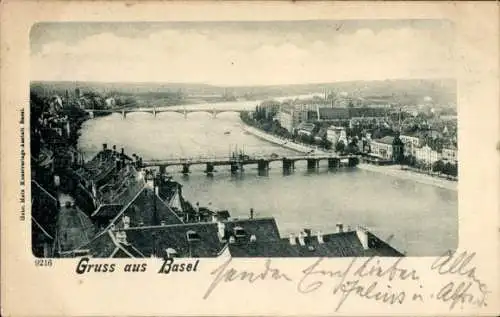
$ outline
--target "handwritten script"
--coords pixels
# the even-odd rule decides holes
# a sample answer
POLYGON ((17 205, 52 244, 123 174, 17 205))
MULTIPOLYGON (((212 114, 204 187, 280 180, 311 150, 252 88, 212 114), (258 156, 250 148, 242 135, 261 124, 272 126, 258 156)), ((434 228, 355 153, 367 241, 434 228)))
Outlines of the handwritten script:
POLYGON ((450 304, 450 311, 459 304, 462 306, 466 304, 474 305, 479 307, 483 307, 487 306, 486 298, 489 292, 486 284, 476 276, 476 267, 473 263, 476 253, 471 253, 463 252, 456 254, 449 251, 442 256, 436 259, 430 267, 440 275, 450 277, 451 280, 440 289, 437 294, 432 296, 439 300, 450 304))
POLYGON ((476 268, 473 264, 475 253, 464 252, 457 254, 448 252, 435 259, 429 269, 441 276, 445 276, 451 278, 443 285, 433 285, 424 291, 424 282, 416 269, 407 266, 409 261, 402 257, 382 261, 379 257, 359 258, 352 258, 339 267, 337 263, 330 263, 323 258, 314 259, 311 264, 298 272, 286 272, 277 267, 271 259, 267 259, 260 270, 237 269, 232 264, 232 257, 210 273, 213 278, 202 298, 207 299, 223 284, 234 283, 239 281, 254 285, 265 282, 282 283, 287 286, 291 285, 301 294, 306 295, 325 291, 339 298, 334 304, 335 311, 339 311, 349 298, 355 297, 391 305, 400 305, 408 301, 418 302, 439 301, 449 304, 450 311, 460 305, 474 305, 480 307, 486 306, 486 296, 488 292, 487 285, 477 277, 476 268))

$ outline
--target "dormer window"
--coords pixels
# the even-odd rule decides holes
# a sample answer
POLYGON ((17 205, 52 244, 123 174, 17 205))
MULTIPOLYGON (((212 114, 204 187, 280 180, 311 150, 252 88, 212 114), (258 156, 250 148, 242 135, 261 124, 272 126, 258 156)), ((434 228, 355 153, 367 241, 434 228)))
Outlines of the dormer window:
POLYGON ((243 228, 238 226, 239 227, 235 227, 233 231, 234 231, 234 236, 238 238, 239 237, 244 237, 246 236, 246 232, 245 231, 243 228))
POLYGON ((201 238, 198 233, 192 230, 189 230, 186 234, 188 242, 199 241, 201 240, 201 238))
POLYGON ((174 258, 177 257, 177 251, 173 248, 168 248, 165 250, 166 256, 166 257, 170 259, 170 258, 174 258))

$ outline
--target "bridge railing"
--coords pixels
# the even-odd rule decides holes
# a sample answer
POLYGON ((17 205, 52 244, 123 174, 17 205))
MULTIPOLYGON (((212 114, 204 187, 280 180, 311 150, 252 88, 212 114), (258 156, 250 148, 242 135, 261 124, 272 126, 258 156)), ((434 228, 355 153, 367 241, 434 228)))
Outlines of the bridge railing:
POLYGON ((308 155, 303 155, 287 156, 281 155, 279 156, 269 155, 239 156, 210 156, 176 157, 171 157, 163 159, 158 159, 144 160, 143 162, 148 165, 160 164, 181 164, 204 163, 208 163, 220 161, 224 162, 235 161, 249 161, 262 159, 267 160, 279 160, 285 158, 294 160, 309 159, 326 159, 331 158, 340 159, 352 157, 357 157, 357 155, 350 154, 346 155, 340 155, 335 153, 327 154, 315 154, 313 153, 308 155))

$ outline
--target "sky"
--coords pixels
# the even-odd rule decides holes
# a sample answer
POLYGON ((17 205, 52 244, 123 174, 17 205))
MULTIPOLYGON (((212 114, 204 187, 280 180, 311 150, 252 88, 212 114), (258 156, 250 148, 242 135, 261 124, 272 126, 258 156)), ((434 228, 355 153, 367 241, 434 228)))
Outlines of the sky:
POLYGON ((43 23, 34 25, 30 34, 32 80, 71 81, 202 83, 225 86, 279 85, 284 84, 322 83, 342 81, 423 78, 454 78, 454 28, 450 22, 439 20, 348 20, 340 21, 205 22, 131 23, 43 23))

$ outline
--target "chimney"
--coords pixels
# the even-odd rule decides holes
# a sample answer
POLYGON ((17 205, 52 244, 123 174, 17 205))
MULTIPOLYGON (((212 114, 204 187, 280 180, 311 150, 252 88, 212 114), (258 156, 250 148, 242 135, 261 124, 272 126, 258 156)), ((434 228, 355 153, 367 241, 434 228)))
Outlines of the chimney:
POLYGON ((121 155, 124 156, 124 149, 122 146, 121 151, 121 155))
POLYGON ((298 237, 299 243, 301 246, 305 246, 305 242, 304 238, 305 234, 306 233, 300 232, 298 237))
POLYGON ((368 242, 368 234, 366 229, 361 227, 362 226, 358 226, 356 229, 356 234, 362 245, 364 250, 368 250, 369 249, 368 242))
POLYGON ((337 232, 337 233, 341 233, 345 230, 343 230, 343 225, 342 223, 338 223, 336 224, 337 232))
POLYGON ((218 231, 218 236, 220 240, 220 241, 224 240, 225 234, 225 224, 221 222, 219 222, 217 223, 218 231))
POLYGON ((130 226, 130 218, 128 216, 124 216, 122 219, 123 223, 123 227, 124 229, 128 229, 130 226))
POLYGON ((318 244, 322 244, 324 243, 323 236, 322 232, 320 230, 319 232, 318 230, 317 235, 318 244))
POLYGON ((54 175, 54 185, 55 187, 59 187, 60 185, 60 177, 58 175, 54 175))
POLYGON ((253 208, 250 208, 250 219, 253 219, 254 217, 254 212, 253 208))
POLYGON ((311 236, 311 229, 306 228, 303 230, 306 236, 309 237, 311 236))
POLYGON ((107 149, 107 144, 105 143, 103 143, 103 151, 106 151, 107 149))
POLYGON ((289 238, 290 245, 296 245, 296 239, 294 235, 292 233, 291 235, 290 233, 289 238))
POLYGON ((118 243, 124 244, 127 245, 127 236, 126 232, 122 231, 118 231, 117 233, 116 231, 115 237, 118 243))

